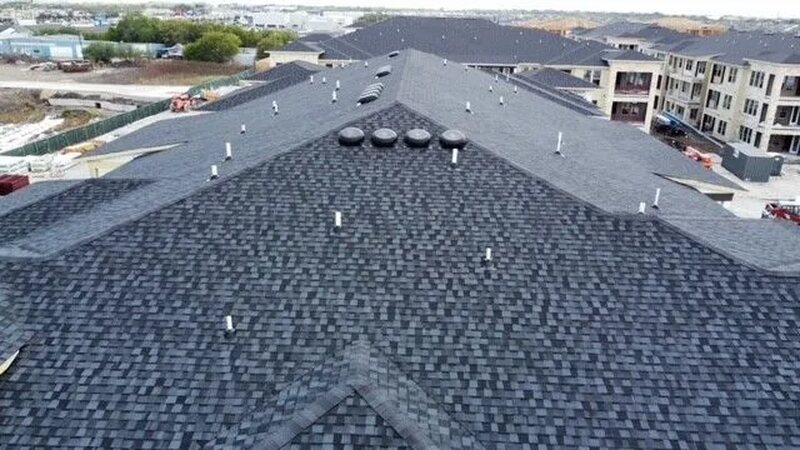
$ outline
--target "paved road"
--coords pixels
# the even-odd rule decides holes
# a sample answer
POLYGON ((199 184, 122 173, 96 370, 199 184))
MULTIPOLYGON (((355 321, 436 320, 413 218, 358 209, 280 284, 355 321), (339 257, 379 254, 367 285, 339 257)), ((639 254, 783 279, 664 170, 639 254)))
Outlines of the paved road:
POLYGON ((64 82, 32 81, 22 80, 16 80, 12 81, 0 81, 0 88, 30 89, 43 90, 54 90, 62 92, 76 92, 86 94, 107 94, 139 100, 151 101, 163 99, 184 92, 190 88, 190 86, 165 86, 151 85, 107 84, 64 82))

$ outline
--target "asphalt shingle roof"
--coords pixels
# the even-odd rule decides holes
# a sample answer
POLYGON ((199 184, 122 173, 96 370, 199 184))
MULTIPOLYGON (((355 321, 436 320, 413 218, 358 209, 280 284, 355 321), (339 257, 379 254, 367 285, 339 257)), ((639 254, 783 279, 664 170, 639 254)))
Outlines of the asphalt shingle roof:
MULTIPOLYGON (((322 58, 332 60, 361 60, 387 54, 392 51, 411 48, 430 53, 461 63, 512 65, 520 63, 563 64, 594 66, 606 65, 601 56, 609 47, 596 42, 578 42, 545 31, 527 28, 498 25, 485 19, 399 16, 360 29, 352 33, 314 43, 314 47, 305 51, 320 49, 324 51, 322 58)), ((282 49, 288 51, 301 50, 292 43, 282 49)))
MULTIPOLYGON (((492 94, 477 89, 493 79, 482 72, 441 65, 438 58, 409 50, 394 58, 382 97, 359 107, 354 99, 374 77, 373 69, 351 67, 324 72, 343 78, 341 104, 327 104, 328 89, 304 83, 221 112, 181 119, 184 146, 135 160, 103 180, 149 179, 150 183, 92 210, 97 222, 133 207, 133 196, 151 204, 109 230, 37 260, 0 261, 0 290, 21 329, 30 334, 16 362, 0 378, 0 442, 12 448, 237 448, 329 444, 345 440, 378 446, 619 448, 752 447, 790 448, 800 446, 800 334, 800 276, 768 274, 728 257, 675 227, 673 217, 709 217, 723 210, 697 193, 652 175, 655 169, 713 181, 717 178, 663 152, 653 139, 628 127, 585 117, 521 90, 515 95, 499 82, 492 94), (438 141, 426 149, 339 146, 336 131, 348 124, 365 130, 426 128, 436 136, 446 128, 462 129, 470 139, 454 168, 438 141), (656 185, 664 187, 662 210, 639 217, 629 203, 656 185), (564 159, 552 154, 551 132, 569 123, 564 159), (237 135, 234 160, 223 165, 218 143, 237 135), (207 183, 204 179, 209 161, 220 163, 221 179, 207 183), (242 117, 257 117, 243 137, 236 134, 242 117), (474 114, 466 114, 460 100, 471 94, 474 114), (343 212, 343 228, 333 229, 333 211, 343 212), (223 317, 231 314, 236 332, 226 334, 223 317), (268 115, 272 98, 282 104, 279 116, 268 115), (483 262, 485 247, 493 248, 493 263, 483 262), (495 99, 502 92, 511 100, 502 108, 495 99)), ((154 126, 126 145, 154 143, 163 124, 154 126)))
POLYGON ((555 88, 569 88, 592 89, 599 89, 597 85, 559 70, 547 68, 542 69, 522 72, 517 75, 518 77, 540 82, 555 88))
POLYGON ((308 80, 311 75, 323 69, 324 67, 301 61, 293 61, 253 75, 247 79, 260 83, 225 96, 217 101, 204 105, 200 109, 206 111, 221 111, 251 101, 262 98, 270 94, 308 80))
POLYGON ((691 39, 672 45, 667 44, 659 47, 660 49, 688 56, 710 56, 715 60, 726 63, 744 65, 748 59, 785 64, 797 64, 800 60, 800 38, 792 34, 786 33, 766 33, 759 31, 730 31, 718 36, 691 39))

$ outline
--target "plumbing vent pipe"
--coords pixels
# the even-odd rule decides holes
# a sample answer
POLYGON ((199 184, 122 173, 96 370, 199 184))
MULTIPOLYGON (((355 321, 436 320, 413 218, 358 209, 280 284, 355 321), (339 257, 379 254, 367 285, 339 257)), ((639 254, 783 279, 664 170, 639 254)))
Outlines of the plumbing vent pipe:
POLYGON ((490 93, 493 92, 493 87, 490 83, 489 87, 489 91, 490 93))
POLYGON ((226 315, 225 317, 225 321, 226 333, 232 333, 236 330, 235 329, 233 325, 233 320, 231 315, 226 315))
POLYGON ((456 167, 458 163, 458 150, 457 148, 453 148, 452 150, 451 165, 454 167, 456 167))
POLYGON ((230 142, 226 142, 225 145, 225 159, 226 161, 230 161, 232 158, 232 149, 231 144, 230 142))
POLYGON ((241 127, 240 134, 245 134, 246 132, 246 126, 245 124, 241 124, 241 127))
POLYGON ((565 157, 564 153, 562 151, 562 142, 563 134, 560 130, 558 133, 557 147, 554 153, 563 157, 565 157))
POLYGON ((341 85, 340 84, 340 80, 336 80, 336 83, 335 88, 337 91, 340 90, 341 85))
POLYGON ((337 230, 342 228, 342 213, 339 211, 335 211, 334 214, 334 226, 337 230))
POLYGON ((515 85, 513 90, 516 95, 518 93, 518 89, 516 85, 515 85))
POLYGON ((328 83, 327 82, 325 75, 324 77, 323 75, 321 82, 322 80, 322 83, 323 85, 328 83))
POLYGON ((642 214, 641 215, 645 214, 646 208, 646 203, 644 202, 640 202, 638 212, 638 214, 642 214))
POLYGON ((466 103, 466 112, 471 113, 472 113, 471 104, 468 100, 466 103))
POLYGON ((485 249, 484 262, 487 266, 492 264, 492 250, 490 246, 485 249))
POLYGON ((310 75, 310 84, 314 84, 314 75, 310 75))
POLYGON ((365 68, 369 67, 369 65, 368 61, 364 61, 364 66, 365 68))
POLYGON ((218 170, 217 165, 212 165, 211 168, 211 175, 209 179, 209 180, 213 180, 218 178, 218 170))
POLYGON ((660 187, 656 189, 655 197, 654 201, 652 205, 652 208, 657 209, 659 209, 659 203, 661 191, 660 187))
POLYGON ((497 74, 495 74, 494 80, 496 84, 499 80, 499 77, 498 79, 499 75, 497 74))
POLYGON ((500 105, 503 106, 504 104, 504 97, 502 96, 500 96, 499 101, 500 105))
POLYGON ((335 89, 333 92, 332 90, 332 103, 336 103, 337 101, 337 93, 335 89))
POLYGON ((448 59, 447 61, 446 57, 444 60, 443 58, 443 65, 446 66, 447 66, 448 59))

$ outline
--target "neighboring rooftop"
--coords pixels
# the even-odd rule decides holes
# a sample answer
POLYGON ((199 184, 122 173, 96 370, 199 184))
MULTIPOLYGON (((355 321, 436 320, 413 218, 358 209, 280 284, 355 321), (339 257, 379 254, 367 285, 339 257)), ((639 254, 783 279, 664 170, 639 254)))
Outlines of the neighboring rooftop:
POLYGON ((317 73, 342 82, 338 102, 330 102, 331 85, 300 83, 228 109, 153 125, 106 145, 105 153, 179 142, 180 146, 138 159, 97 181, 24 189, 10 196, 6 214, 34 218, 51 209, 52 195, 75 196, 67 215, 0 248, 0 317, 28 335, 9 339, 0 334, 0 356, 20 347, 19 357, 0 378, 0 442, 13 448, 305 448, 313 445, 396 448, 572 447, 576 448, 793 447, 800 445, 800 391, 800 272, 797 229, 772 232, 773 221, 737 219, 702 194, 664 177, 682 178, 730 189, 736 186, 634 128, 580 114, 483 72, 441 63, 440 57, 408 49, 395 56, 317 73), (427 149, 410 148, 401 140, 391 148, 340 146, 336 133, 345 126, 361 127, 367 135, 385 126, 399 133, 422 127, 436 137, 446 129, 461 129, 468 138, 455 166, 436 138, 427 149), (394 67, 376 101, 355 105, 363 89, 375 81, 375 68, 388 63, 394 67), (661 206, 636 215, 639 201, 649 201, 660 187, 661 206), (105 183, 129 183, 115 199, 106 194, 105 183), (563 157, 554 153, 558 131, 564 131, 563 157), (225 141, 233 143, 233 160, 223 162, 225 141), (207 181, 210 164, 219 166, 220 179, 207 181), (8 258, 13 248, 38 256, 8 258), (334 211, 342 211, 343 227, 333 227, 334 211), (733 253, 747 245, 750 261, 733 253), (770 257, 771 271, 753 267, 770 257), (794 261, 794 273, 776 272, 794 261), (236 331, 225 332, 228 314, 236 331))
POLYGON ((722 35, 710 37, 689 39, 675 44, 667 44, 659 46, 660 50, 677 53, 682 55, 699 57, 700 56, 708 57, 721 62, 741 65, 746 64, 747 60, 754 60, 785 64, 800 64, 800 37, 793 34, 783 33, 766 33, 759 31, 730 31, 722 35))
POLYGON ((598 89, 598 86, 590 82, 567 73, 563 71, 550 68, 544 68, 537 70, 527 71, 516 74, 516 76, 522 78, 539 82, 554 88, 565 89, 598 89))
POLYGON ((292 43, 280 50, 287 51, 321 51, 323 60, 362 60, 386 54, 392 51, 411 48, 430 53, 461 63, 511 65, 522 63, 565 65, 604 66, 605 57, 618 51, 600 43, 591 41, 578 42, 542 30, 499 25, 485 19, 400 16, 377 23, 342 36, 312 43, 292 43))
POLYGON ((678 42, 694 37, 668 28, 654 24, 623 21, 615 22, 592 29, 585 30, 577 34, 580 38, 585 39, 603 40, 607 38, 631 38, 658 44, 666 44, 678 42))
POLYGON ((214 102, 205 105, 199 109, 206 111, 221 111, 251 101, 262 98, 270 94, 302 82, 308 82, 311 75, 325 68, 321 66, 303 61, 293 61, 250 76, 248 80, 258 82, 252 86, 234 92, 214 102))

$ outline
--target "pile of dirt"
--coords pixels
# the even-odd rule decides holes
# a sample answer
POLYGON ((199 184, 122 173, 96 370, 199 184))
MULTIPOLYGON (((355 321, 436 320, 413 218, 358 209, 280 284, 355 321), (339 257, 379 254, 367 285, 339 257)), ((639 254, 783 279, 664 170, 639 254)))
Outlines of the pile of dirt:
POLYGON ((0 90, 0 124, 14 124, 31 123, 41 121, 45 116, 48 107, 47 102, 41 99, 38 91, 26 90, 9 89, 5 90, 0 90))

